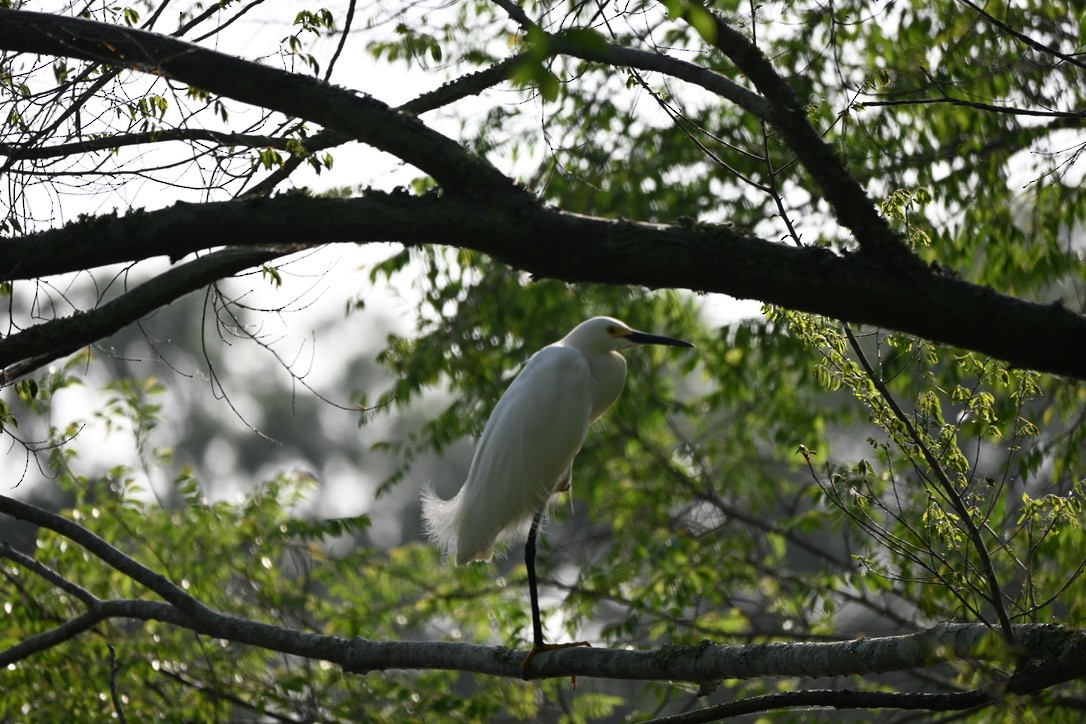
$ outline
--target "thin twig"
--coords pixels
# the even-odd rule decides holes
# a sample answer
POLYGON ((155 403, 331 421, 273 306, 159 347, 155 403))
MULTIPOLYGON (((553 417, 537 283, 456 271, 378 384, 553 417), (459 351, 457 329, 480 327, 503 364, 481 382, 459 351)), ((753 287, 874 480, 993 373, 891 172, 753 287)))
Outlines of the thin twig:
POLYGON ((116 677, 120 667, 117 660, 115 648, 112 644, 107 644, 109 653, 110 675, 109 681, 111 697, 115 712, 121 724, 127 724, 127 720, 124 712, 122 699, 118 690, 116 677))
POLYGON ((1000 20, 969 0, 957 0, 993 24, 1035 50, 1061 59, 1080 68, 1086 69, 1086 63, 1072 55, 1068 55, 1040 42, 1000 20))
POLYGON ((1081 120, 1086 119, 1086 112, 1080 111, 1055 111, 1019 108, 974 101, 969 101, 949 96, 938 98, 903 99, 879 101, 863 101, 863 105, 869 107, 883 107, 925 105, 945 104, 1007 115, 1075 119, 1081 120))

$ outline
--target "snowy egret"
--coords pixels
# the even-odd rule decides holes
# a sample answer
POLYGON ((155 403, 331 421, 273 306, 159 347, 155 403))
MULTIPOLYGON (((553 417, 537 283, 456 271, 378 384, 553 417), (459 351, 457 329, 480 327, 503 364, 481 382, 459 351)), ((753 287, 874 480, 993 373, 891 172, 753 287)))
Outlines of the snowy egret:
POLYGON ((441 500, 430 489, 424 490, 422 502, 424 525, 430 539, 462 565, 475 561, 490 561, 496 546, 526 537, 525 556, 532 610, 533 648, 523 663, 524 670, 539 651, 586 644, 547 644, 543 640, 534 563, 536 536, 551 495, 571 488, 573 460, 583 445, 588 427, 613 405, 623 390, 627 364, 618 351, 646 344, 692 347, 688 342, 638 331, 610 317, 594 317, 578 325, 567 336, 535 353, 496 404, 478 442, 465 484, 452 500, 441 500))

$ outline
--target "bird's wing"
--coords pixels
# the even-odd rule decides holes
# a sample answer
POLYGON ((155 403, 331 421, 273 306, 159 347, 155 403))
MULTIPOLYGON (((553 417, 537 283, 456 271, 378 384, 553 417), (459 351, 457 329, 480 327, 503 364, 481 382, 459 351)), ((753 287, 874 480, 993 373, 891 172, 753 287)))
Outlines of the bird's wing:
POLYGON ((526 523, 543 508, 572 464, 584 441, 591 411, 591 374, 585 355, 578 350, 552 344, 535 354, 498 402, 480 438, 466 483, 458 495, 457 563, 489 558, 496 542, 514 538, 526 531, 526 523))

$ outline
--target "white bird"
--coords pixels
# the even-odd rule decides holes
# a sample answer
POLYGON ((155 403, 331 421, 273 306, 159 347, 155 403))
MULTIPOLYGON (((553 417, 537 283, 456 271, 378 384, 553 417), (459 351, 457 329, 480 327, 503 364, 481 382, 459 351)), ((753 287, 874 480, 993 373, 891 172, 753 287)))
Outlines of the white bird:
POLYGON ((573 459, 583 446, 588 427, 612 406, 623 390, 627 364, 618 351, 646 344, 692 347, 688 342, 640 332, 611 317, 594 317, 578 325, 567 336, 535 353, 496 404, 479 440, 466 481, 454 499, 442 501, 429 488, 423 491, 422 504, 424 527, 431 541, 462 565, 475 561, 490 561, 497 546, 527 537, 525 553, 532 607, 534 647, 523 664, 524 668, 537 651, 565 646, 543 644, 534 565, 536 534, 551 495, 571 488, 573 459))

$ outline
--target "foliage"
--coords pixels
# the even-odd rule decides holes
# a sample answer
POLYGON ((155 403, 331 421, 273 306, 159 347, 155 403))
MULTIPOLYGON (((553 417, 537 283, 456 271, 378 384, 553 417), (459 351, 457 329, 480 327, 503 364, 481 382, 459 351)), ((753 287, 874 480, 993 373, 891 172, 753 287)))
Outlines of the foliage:
MULTIPOLYGON (((1086 387, 934 342, 772 306, 756 319, 707 323, 716 300, 674 292, 534 279, 476 251, 412 244, 371 265, 359 286, 413 283, 421 299, 408 334, 391 334, 377 357, 391 378, 386 390, 352 389, 351 399, 375 401, 381 417, 416 412, 436 387, 447 400, 414 429, 375 446, 400 462, 378 491, 388 497, 416 482, 419 461, 473 438, 521 363, 584 318, 599 312, 694 342, 696 353, 633 350, 624 397, 591 431, 575 467, 573 491, 555 503, 539 561, 552 638, 588 636, 603 646, 646 648, 670 644, 829 641, 920 630, 940 622, 983 622, 1003 633, 997 658, 1009 672, 1018 664, 1009 626, 1029 621, 1085 628, 1086 387)), ((809 122, 833 147, 910 250, 925 263, 1003 292, 1083 311, 1082 66, 1053 49, 1081 49, 1080 2, 1060 9, 1035 1, 974 12, 967 3, 746 3, 720 2, 607 5, 527 3, 520 8, 540 25, 517 29, 506 3, 464 2, 438 12, 423 4, 314 9, 281 16, 277 53, 283 66, 327 79, 340 55, 326 44, 357 26, 367 52, 381 64, 460 76, 516 56, 511 103, 488 103, 484 114, 459 118, 464 144, 507 168, 545 202, 578 214, 688 224, 723 221, 783 243, 863 255, 783 137, 746 108, 680 85, 674 77, 555 51, 561 38, 585 56, 609 45, 664 48, 745 87, 751 82, 714 47, 716 12, 753 39, 797 96, 809 122)), ((0 404, 0 430, 40 463, 67 500, 64 514, 216 609, 256 621, 350 637, 524 645, 529 641, 524 569, 516 550, 496 565, 451 568, 421 541, 383 549, 367 544, 368 516, 317 521, 296 511, 318 483, 303 474, 281 473, 232 502, 212 499, 206 479, 153 442, 165 379, 116 378, 89 423, 131 431, 139 464, 82 471, 69 443, 84 423, 50 427, 51 398, 81 380, 88 355, 8 387, 0 404), (161 501, 149 494, 152 467, 174 473, 172 493, 161 501), (48 431, 44 443, 19 435, 27 421, 48 431)), ((129 718, 203 720, 283 716, 298 720, 591 720, 668 713, 697 706, 697 694, 678 684, 632 689, 594 682, 533 684, 434 670, 355 676, 324 664, 194 635, 163 623, 118 620, 5 670, 0 719, 19 719, 30 700, 39 719, 98 720, 114 714, 113 685, 129 718)), ((163 80, 130 80, 96 64, 52 63, 48 77, 7 56, 0 64, 1 91, 9 96, 4 149, 33 133, 117 140, 102 153, 20 163, 24 175, 88 177, 100 193, 123 188, 130 179, 169 189, 175 164, 206 175, 198 194, 224 199, 287 177, 302 159, 327 172, 336 153, 304 125, 266 112, 235 127, 233 106, 197 90, 182 93, 163 80), (134 135, 196 129, 235 133, 227 140, 191 137, 163 163, 144 161, 134 135), (105 88, 84 128, 52 116, 56 103, 95 87, 105 88)), ((79 614, 79 599, 9 558, 0 569, 0 651, 79 614)), ((132 581, 100 565, 70 540, 40 530, 33 558, 98 596, 136 596, 132 581)), ((972 690, 999 678, 992 666, 963 664, 912 677, 857 678, 846 685, 874 691, 972 690)), ((247 11, 230 2, 183 11, 184 30, 221 34, 247 11)), ((28 181, 6 205, 0 233, 10 236, 44 224, 28 181)), ((802 688, 798 681, 723 681, 712 702, 802 688)), ((1027 704, 1038 721, 1059 714, 1084 691, 1081 680, 1027 704)), ((16 285, 5 287, 14 328, 47 312, 16 285)), ((100 10, 115 22, 139 25, 163 7, 100 10)), ((1018 721, 1014 703, 976 716, 1018 721)), ((280 268, 268 263, 260 274, 279 289, 280 268)), ((435 185, 427 176, 411 184, 420 197, 435 185)), ((448 496, 460 481, 451 476, 437 485, 448 496)))

